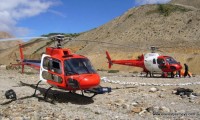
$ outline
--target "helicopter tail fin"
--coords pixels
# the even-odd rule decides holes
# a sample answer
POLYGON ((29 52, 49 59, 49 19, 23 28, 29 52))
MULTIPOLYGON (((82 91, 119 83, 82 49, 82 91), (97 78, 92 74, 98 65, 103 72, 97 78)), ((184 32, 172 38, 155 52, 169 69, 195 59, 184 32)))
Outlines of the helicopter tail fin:
POLYGON ((23 62, 24 60, 24 56, 22 46, 22 44, 19 44, 20 54, 20 60, 22 69, 22 73, 24 73, 24 66, 23 62))
POLYGON ((32 60, 28 59, 30 60, 24 59, 23 48, 22 44, 19 44, 20 56, 20 60, 17 60, 18 64, 13 64, 11 65, 21 66, 22 70, 21 73, 23 74, 24 73, 24 69, 25 65, 26 65, 38 70, 40 69, 40 65, 41 61, 39 60, 32 60))
POLYGON ((108 59, 109 67, 110 69, 112 65, 113 64, 110 56, 107 50, 106 53, 106 58, 108 59))
POLYGON ((24 60, 24 56, 22 46, 23 45, 19 44, 20 54, 20 58, 22 62, 24 60))

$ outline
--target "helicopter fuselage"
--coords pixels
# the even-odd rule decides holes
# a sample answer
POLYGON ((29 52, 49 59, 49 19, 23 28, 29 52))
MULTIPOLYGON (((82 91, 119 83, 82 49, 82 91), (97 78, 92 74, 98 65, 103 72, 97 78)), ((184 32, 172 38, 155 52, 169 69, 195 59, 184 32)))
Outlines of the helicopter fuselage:
POLYGON ((100 77, 96 72, 92 66, 88 58, 85 57, 81 55, 74 54, 73 55, 69 49, 53 48, 48 47, 47 49, 46 47, 46 54, 43 54, 42 56, 40 68, 40 80, 44 81, 51 85, 62 89, 71 90, 85 90, 90 89, 99 85, 100 83, 100 77))
POLYGON ((176 61, 176 60, 169 56, 162 56, 157 53, 147 53, 146 55, 145 53, 144 60, 144 70, 146 70, 153 73, 154 72, 170 72, 179 71, 183 68, 182 67, 179 62, 176 61))
POLYGON ((131 66, 138 67, 142 68, 144 72, 148 72, 152 73, 159 72, 169 72, 180 71, 182 68, 181 64, 171 57, 169 56, 162 56, 157 53, 148 53, 144 55, 141 55, 138 59, 132 60, 111 60, 111 58, 108 52, 106 50, 106 53, 109 65, 109 69, 113 64, 117 64, 131 66))

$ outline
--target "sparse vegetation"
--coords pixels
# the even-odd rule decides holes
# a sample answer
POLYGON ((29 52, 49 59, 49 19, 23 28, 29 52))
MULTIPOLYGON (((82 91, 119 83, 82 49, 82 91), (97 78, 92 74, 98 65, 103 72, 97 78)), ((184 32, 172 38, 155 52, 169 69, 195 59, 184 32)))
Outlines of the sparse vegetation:
POLYGON ((38 52, 40 50, 53 43, 55 41, 52 40, 48 42, 47 41, 46 45, 44 45, 35 50, 33 53, 34 54, 38 52))
POLYGON ((22 47, 27 47, 33 44, 37 43, 43 39, 37 39, 35 40, 22 45, 22 47))
POLYGON ((148 15, 151 14, 156 13, 160 13, 161 15, 168 16, 172 13, 177 11, 182 12, 187 12, 191 10, 184 7, 176 5, 166 4, 159 4, 155 10, 148 11, 146 14, 148 15))
POLYGON ((133 75, 134 74, 140 73, 137 71, 133 71, 133 75))
MULTIPOLYGON (((24 72, 24 74, 28 75, 32 75, 37 73, 31 72, 24 72)), ((20 71, 19 73, 21 73, 20 71)))
POLYGON ((134 14, 129 14, 127 18, 129 18, 134 14))
POLYGON ((80 35, 80 33, 48 33, 50 34, 45 34, 41 36, 44 37, 48 37, 60 34, 60 35, 64 35, 66 37, 76 37, 80 35))
POLYGON ((108 73, 118 73, 120 71, 118 70, 109 70, 108 73))
POLYGON ((102 68, 96 70, 99 71, 108 71, 102 68))
POLYGON ((6 66, 6 70, 18 70, 22 68, 19 66, 15 66, 11 64, 6 66))
POLYGON ((191 57, 189 58, 187 58, 187 62, 189 62, 193 60, 193 58, 191 57))

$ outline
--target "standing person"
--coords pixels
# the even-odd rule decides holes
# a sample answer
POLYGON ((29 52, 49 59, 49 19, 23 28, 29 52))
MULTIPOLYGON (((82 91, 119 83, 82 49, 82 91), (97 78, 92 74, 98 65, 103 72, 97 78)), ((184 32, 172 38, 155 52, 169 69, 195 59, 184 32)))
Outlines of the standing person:
POLYGON ((154 76, 153 73, 153 72, 148 71, 146 72, 146 76, 147 78, 149 74, 151 78, 152 77, 154 76))
POLYGON ((178 73, 178 77, 181 77, 181 70, 177 71, 178 73))
POLYGON ((189 69, 187 64, 185 62, 184 65, 185 69, 184 76, 185 78, 188 74, 188 76, 191 77, 189 73, 188 73, 189 69))

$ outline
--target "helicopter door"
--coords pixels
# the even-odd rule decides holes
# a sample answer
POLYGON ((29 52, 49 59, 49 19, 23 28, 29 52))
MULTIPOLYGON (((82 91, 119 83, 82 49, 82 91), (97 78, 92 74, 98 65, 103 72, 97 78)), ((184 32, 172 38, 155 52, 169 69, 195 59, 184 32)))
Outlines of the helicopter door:
POLYGON ((59 83, 62 83, 62 75, 61 75, 62 73, 61 64, 60 60, 50 58, 49 56, 44 56, 42 59, 41 69, 40 74, 40 79, 46 81, 48 80, 59 83))
POLYGON ((46 66, 46 59, 50 57, 49 55, 43 54, 41 59, 40 70, 40 80, 44 81, 45 83, 47 80, 46 78, 45 80, 44 73, 48 72, 48 70, 46 66), (45 64, 45 65, 44 66, 44 64, 45 64))
POLYGON ((147 70, 151 72, 159 72, 162 70, 159 69, 156 61, 158 56, 160 55, 156 53, 147 53, 146 55, 145 53, 144 60, 144 64, 147 70))
POLYGON ((157 60, 158 66, 161 70, 162 69, 166 68, 165 60, 160 58, 158 59, 157 60))

